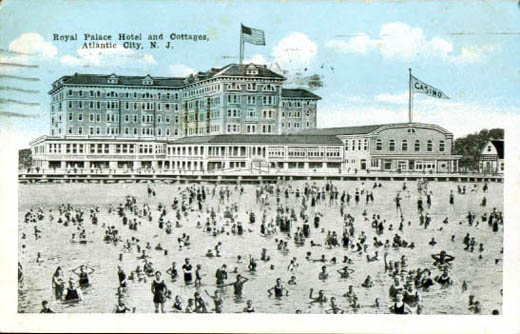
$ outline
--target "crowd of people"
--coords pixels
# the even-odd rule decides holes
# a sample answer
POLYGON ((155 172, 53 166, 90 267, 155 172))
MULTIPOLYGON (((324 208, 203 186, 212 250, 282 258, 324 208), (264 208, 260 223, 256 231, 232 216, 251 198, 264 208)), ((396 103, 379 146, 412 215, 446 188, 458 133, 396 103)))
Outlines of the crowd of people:
MULTIPOLYGON (((90 237, 101 231, 103 245, 111 250, 105 255, 120 263, 114 269, 115 313, 138 312, 180 312, 187 313, 228 312, 227 302, 240 303, 243 313, 268 312, 269 299, 282 300, 292 295, 301 280, 310 286, 307 301, 293 306, 295 313, 305 313, 314 303, 322 307, 309 309, 326 313, 352 313, 366 307, 385 313, 402 314, 420 314, 431 307, 423 297, 436 287, 456 290, 460 285, 463 292, 473 289, 466 280, 459 281, 451 274, 458 266, 463 267, 453 250, 473 254, 481 260, 485 257, 493 257, 496 265, 500 264, 501 254, 487 252, 486 238, 477 239, 468 232, 449 235, 449 244, 438 240, 450 224, 474 228, 487 225, 485 233, 500 233, 504 223, 500 209, 487 207, 488 183, 471 185, 468 192, 465 185, 459 185, 445 193, 435 192, 427 181, 418 181, 416 189, 403 181, 393 195, 384 189, 388 185, 377 181, 349 183, 346 188, 330 181, 323 184, 280 182, 275 184, 251 185, 197 185, 170 186, 166 196, 170 201, 159 200, 158 191, 153 184, 147 184, 146 194, 129 194, 117 204, 103 204, 87 208, 64 203, 55 208, 33 208, 24 213, 23 223, 32 226, 35 241, 43 238, 52 242, 54 235, 46 235, 45 224, 59 224, 70 236, 69 241, 81 247, 98 247, 90 237), (135 285, 150 285, 150 309, 131 304, 130 300, 147 296, 136 295, 135 285), (253 237, 262 239, 266 246, 260 249, 237 247, 233 244, 233 238, 247 239, 253 237), (389 286, 388 291, 378 294, 374 300, 362 299, 355 289, 378 289, 382 286, 389 286), (249 282, 258 280, 273 282, 267 291, 244 291, 249 282), (453 213, 458 202, 464 202, 468 210, 465 221, 455 218, 453 213), (318 289, 317 296, 313 287, 334 280, 334 290, 318 289), (207 272, 204 259, 220 263, 214 273, 207 272), (199 243, 201 236, 213 238, 215 244, 208 249, 199 243), (365 274, 362 268, 369 265, 378 268, 376 275, 365 274), (415 213, 403 209, 403 205, 417 202, 415 213), (377 210, 377 204, 383 202, 396 210, 377 210), (430 260, 410 261, 409 257, 422 257, 427 252, 430 260), (427 244, 417 233, 430 236, 433 230, 435 234, 427 244), (165 257, 171 265, 159 268, 154 262, 164 262, 165 257), (153 230, 156 234, 149 240, 143 230, 153 230), (193 263, 189 255, 195 251, 198 263, 193 263), (296 256, 295 248, 302 249, 305 256, 296 256)), ((56 268, 51 280, 52 295, 57 303, 88 303, 88 294, 93 284, 91 277, 97 275, 96 266, 87 263, 69 268, 67 278, 62 268, 69 267, 65 258, 63 264, 56 268)), ((467 311, 478 314, 483 308, 472 291, 467 311)), ((41 313, 54 312, 45 299, 42 303, 41 313)), ((22 232, 22 251, 31 238, 22 232)), ((45 255, 38 252, 37 261, 44 261, 45 255)), ((27 275, 19 265, 19 278, 27 275)))

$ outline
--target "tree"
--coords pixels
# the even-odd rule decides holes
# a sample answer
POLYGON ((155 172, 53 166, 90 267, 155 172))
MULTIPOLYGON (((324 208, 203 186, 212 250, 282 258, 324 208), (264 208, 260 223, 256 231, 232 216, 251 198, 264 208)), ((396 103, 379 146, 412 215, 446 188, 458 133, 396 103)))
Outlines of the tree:
POLYGON ((489 130, 485 129, 456 139, 454 143, 454 154, 458 155, 462 155, 459 166, 471 170, 478 170, 478 163, 481 150, 488 141, 492 139, 504 139, 504 129, 498 128, 489 130))
POLYGON ((19 168, 30 168, 32 165, 32 157, 31 150, 29 149, 20 149, 18 153, 19 164, 19 168))

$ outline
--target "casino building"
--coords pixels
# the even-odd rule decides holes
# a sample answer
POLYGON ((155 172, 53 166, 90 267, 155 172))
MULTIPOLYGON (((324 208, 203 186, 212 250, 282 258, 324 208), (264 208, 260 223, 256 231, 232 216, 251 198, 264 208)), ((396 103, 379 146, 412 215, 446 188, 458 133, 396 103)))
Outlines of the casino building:
POLYGON ((282 87, 286 78, 261 65, 249 64, 231 64, 221 68, 215 68, 183 78, 77 74, 61 77, 51 87, 50 134, 33 140, 31 146, 34 167, 44 170, 67 169, 85 171, 100 169, 115 171, 142 170, 163 170, 172 172, 197 171, 205 172, 242 170, 259 171, 328 171, 350 173, 377 171, 439 173, 457 171, 459 156, 452 156, 453 134, 434 124, 406 123, 318 129, 316 122, 318 96, 304 89, 291 89, 282 87))

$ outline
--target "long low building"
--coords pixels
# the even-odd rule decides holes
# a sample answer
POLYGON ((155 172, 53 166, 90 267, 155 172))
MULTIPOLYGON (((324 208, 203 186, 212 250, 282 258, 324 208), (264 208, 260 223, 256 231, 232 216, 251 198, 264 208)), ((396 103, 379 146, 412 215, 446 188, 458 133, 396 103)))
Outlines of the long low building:
POLYGON ((388 124, 321 129, 315 129, 300 134, 278 135, 219 135, 193 136, 174 139, 163 137, 80 136, 42 136, 31 143, 33 165, 40 170, 67 169, 104 169, 121 170, 154 169, 169 170, 173 173, 186 170, 194 170, 208 172, 219 170, 241 169, 278 170, 332 170, 340 172, 374 171, 448 173, 457 171, 459 156, 452 154, 453 134, 438 125, 418 123, 388 124))

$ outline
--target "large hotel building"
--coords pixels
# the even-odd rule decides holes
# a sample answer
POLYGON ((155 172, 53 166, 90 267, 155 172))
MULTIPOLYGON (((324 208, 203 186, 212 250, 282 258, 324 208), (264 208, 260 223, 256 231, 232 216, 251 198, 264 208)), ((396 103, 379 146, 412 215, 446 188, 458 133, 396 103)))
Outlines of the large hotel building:
POLYGON ((434 124, 406 123, 317 129, 317 103, 320 97, 304 89, 283 88, 285 78, 262 65, 248 64, 231 64, 221 68, 213 68, 184 78, 78 74, 61 77, 52 84, 50 111, 50 133, 31 142, 34 166, 41 170, 58 169, 97 169, 124 170, 161 169, 176 172, 188 170, 201 171, 274 168, 278 170, 305 169, 349 172, 368 170, 387 171, 455 172, 459 157, 451 154, 453 134, 434 124))

